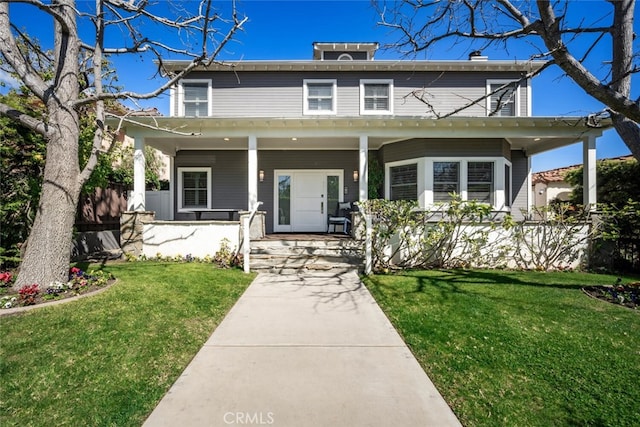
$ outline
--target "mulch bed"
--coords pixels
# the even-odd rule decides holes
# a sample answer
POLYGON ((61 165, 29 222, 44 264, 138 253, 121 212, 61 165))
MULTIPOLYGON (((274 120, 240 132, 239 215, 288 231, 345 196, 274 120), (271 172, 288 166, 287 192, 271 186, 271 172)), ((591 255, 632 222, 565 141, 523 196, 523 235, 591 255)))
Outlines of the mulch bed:
POLYGON ((634 282, 636 283, 595 286, 587 286, 582 288, 583 292, 589 296, 598 299, 614 304, 626 307, 631 309, 638 310, 640 305, 640 282, 634 282))

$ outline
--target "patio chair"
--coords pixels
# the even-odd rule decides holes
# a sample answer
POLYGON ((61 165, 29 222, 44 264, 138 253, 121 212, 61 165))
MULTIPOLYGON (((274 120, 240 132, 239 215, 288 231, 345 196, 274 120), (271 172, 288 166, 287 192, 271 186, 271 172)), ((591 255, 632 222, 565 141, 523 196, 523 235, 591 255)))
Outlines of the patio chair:
POLYGON ((349 234, 349 230, 351 222, 351 213, 353 210, 351 202, 345 202, 341 203, 338 203, 335 215, 328 218, 328 233, 331 233, 331 226, 333 226, 333 233, 337 232, 336 231, 336 226, 339 225, 342 227, 342 233, 349 234))

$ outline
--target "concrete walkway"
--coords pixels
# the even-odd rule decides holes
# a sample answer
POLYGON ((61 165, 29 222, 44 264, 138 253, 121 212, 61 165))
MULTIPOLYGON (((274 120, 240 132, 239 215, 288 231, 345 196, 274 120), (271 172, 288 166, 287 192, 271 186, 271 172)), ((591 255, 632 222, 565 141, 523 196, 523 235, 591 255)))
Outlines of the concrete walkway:
POLYGON ((461 426, 455 416, 355 273, 351 272, 334 275, 324 272, 299 275, 278 275, 261 273, 247 290, 145 422, 145 427, 166 426, 176 427, 247 425, 264 425, 306 427, 361 426, 461 426))

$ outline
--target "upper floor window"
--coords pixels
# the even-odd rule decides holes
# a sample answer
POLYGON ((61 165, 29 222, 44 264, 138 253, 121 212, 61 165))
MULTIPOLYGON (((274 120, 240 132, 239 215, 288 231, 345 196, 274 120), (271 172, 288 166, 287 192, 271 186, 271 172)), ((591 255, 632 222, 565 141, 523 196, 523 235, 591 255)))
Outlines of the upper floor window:
POLYGON ((210 115, 210 104, 211 80, 182 80, 180 85, 179 98, 179 105, 180 113, 179 115, 191 117, 204 117, 210 115))
POLYGON ((418 180, 417 163, 394 166, 389 168, 390 198, 392 200, 417 200, 418 194, 417 186, 418 180))
POLYGON ((336 80, 304 80, 305 101, 304 102, 304 114, 336 114, 336 88, 337 84, 336 80))
POLYGON ((514 81, 504 80, 487 80, 487 92, 489 95, 487 99, 487 116, 520 116, 519 105, 520 104, 519 89, 518 83, 514 81))
POLYGON ((391 114, 393 110, 393 80, 360 80, 360 114, 391 114))

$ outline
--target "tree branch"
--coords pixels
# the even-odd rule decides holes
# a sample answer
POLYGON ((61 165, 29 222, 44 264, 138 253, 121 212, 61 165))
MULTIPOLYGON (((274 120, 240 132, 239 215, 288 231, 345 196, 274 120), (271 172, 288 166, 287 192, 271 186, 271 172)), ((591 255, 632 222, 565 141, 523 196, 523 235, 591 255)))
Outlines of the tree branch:
POLYGON ((49 137, 50 135, 49 130, 47 125, 44 121, 37 119, 6 104, 0 102, 0 115, 8 117, 18 122, 29 129, 45 137, 49 137))
POLYGON ((539 34, 550 51, 557 65, 581 87, 595 98, 619 113, 640 124, 640 104, 633 101, 623 94, 611 87, 604 85, 577 60, 571 55, 562 40, 559 21, 556 17, 549 0, 536 0, 541 17, 539 34))
POLYGON ((33 67, 27 62, 22 54, 10 29, 11 27, 9 17, 9 4, 3 1, 0 5, 0 53, 8 64, 17 75, 20 80, 39 98, 43 100, 48 86, 33 67))

